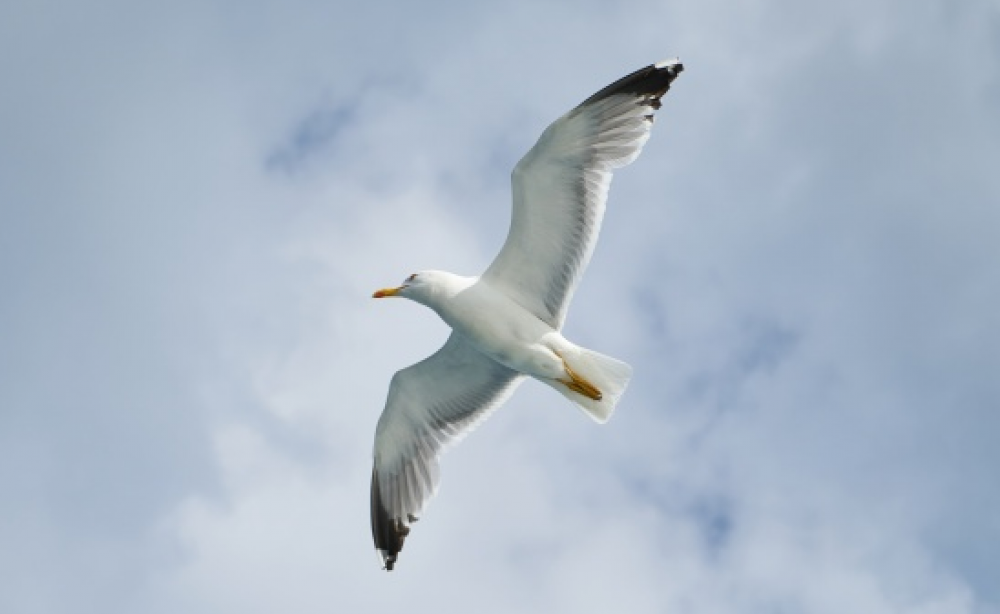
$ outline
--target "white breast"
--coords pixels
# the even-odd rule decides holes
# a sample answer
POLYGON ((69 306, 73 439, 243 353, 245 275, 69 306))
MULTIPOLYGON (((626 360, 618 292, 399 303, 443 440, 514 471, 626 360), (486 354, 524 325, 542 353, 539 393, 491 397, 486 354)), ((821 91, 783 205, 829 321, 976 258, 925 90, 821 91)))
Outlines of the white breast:
POLYGON ((438 314, 456 331, 467 337, 477 349, 507 367, 535 377, 558 377, 562 371, 561 363, 551 350, 552 342, 562 339, 561 335, 550 326, 502 292, 498 291, 483 281, 479 281, 438 306, 438 314))

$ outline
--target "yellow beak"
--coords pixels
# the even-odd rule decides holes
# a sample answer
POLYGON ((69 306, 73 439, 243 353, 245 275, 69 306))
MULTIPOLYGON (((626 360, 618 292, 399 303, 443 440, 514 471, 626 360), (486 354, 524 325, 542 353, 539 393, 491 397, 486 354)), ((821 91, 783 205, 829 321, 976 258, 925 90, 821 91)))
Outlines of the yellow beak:
POLYGON ((402 287, 398 287, 392 288, 381 289, 377 291, 373 294, 373 298, 381 298, 390 297, 398 295, 402 287))

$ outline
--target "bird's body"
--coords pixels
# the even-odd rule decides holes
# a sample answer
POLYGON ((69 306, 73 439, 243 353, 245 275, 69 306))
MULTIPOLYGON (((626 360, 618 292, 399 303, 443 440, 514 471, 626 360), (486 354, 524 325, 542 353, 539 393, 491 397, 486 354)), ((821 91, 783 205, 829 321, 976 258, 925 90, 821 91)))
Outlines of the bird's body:
POLYGON ((395 374, 392 380, 386 404, 376 430, 371 496, 373 540, 386 569, 392 569, 411 526, 439 485, 438 458, 444 447, 460 439, 497 407, 529 376, 555 389, 599 423, 608 421, 632 374, 628 364, 569 342, 561 332, 569 302, 596 244, 613 169, 627 165, 637 157, 648 137, 660 99, 683 68, 678 61, 667 61, 638 70, 602 90, 552 124, 516 166, 512 175, 513 213, 507 241, 489 268, 480 277, 464 277, 441 271, 423 271, 409 276, 401 286, 376 292, 374 297, 403 296, 433 309, 454 330, 445 345, 432 356, 395 374))
POLYGON ((537 379, 556 379, 564 374, 561 361, 555 352, 572 347, 558 331, 479 277, 463 277, 440 271, 419 272, 418 277, 436 281, 435 292, 417 295, 414 299, 435 311, 441 319, 479 351, 507 368, 537 379))

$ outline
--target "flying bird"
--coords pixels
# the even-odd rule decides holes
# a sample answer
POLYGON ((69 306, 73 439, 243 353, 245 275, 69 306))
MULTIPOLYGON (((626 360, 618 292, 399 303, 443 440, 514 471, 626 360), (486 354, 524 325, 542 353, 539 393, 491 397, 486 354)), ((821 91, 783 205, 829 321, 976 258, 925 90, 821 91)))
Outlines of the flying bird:
POLYGON ((553 387, 600 424, 609 419, 632 374, 630 365, 572 343, 560 333, 572 295, 596 245, 613 170, 634 162, 649 137, 656 109, 683 66, 675 59, 647 66, 602 89, 550 125, 512 172, 513 211, 509 233, 498 256, 480 277, 465 277, 433 269, 411 274, 400 286, 375 291, 374 298, 405 297, 433 309, 454 331, 435 354, 396 373, 391 381, 386 404, 376 429, 371 490, 371 523, 374 542, 384 569, 392 570, 408 533, 439 485, 439 456, 446 446, 456 442, 501 405, 527 376, 553 387))

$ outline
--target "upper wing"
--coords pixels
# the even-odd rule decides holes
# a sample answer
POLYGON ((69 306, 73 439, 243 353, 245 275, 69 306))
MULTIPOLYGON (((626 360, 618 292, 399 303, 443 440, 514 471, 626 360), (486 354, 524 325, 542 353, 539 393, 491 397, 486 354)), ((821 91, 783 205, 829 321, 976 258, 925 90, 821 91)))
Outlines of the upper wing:
POLYGON ((374 542, 386 569, 391 570, 412 522, 416 521, 423 507, 436 491, 439 480, 438 456, 444 446, 455 442, 471 430, 512 393, 523 376, 494 361, 474 348, 459 333, 452 333, 445 345, 429 358, 396 373, 391 382, 386 406, 377 425, 371 491, 371 519, 374 542))
POLYGON ((677 60, 651 65, 627 76, 598 92, 548 127, 531 150, 517 164, 512 174, 513 212, 509 234, 498 256, 483 275, 490 284, 506 292, 524 307, 555 328, 561 328, 576 282, 586 267, 597 240, 613 170, 631 163, 639 154, 650 134, 654 111, 660 107, 660 99, 683 68, 677 60))

